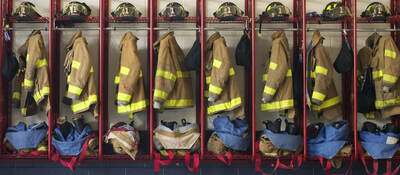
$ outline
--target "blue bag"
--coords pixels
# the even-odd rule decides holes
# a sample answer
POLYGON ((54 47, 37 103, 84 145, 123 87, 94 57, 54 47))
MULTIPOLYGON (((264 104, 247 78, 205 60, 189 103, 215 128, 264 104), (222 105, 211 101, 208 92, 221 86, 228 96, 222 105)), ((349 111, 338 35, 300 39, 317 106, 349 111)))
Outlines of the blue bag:
POLYGON ((19 122, 16 126, 12 126, 7 128, 7 132, 6 130, 5 136, 10 143, 14 146, 14 148, 18 150, 28 148, 37 148, 39 144, 45 137, 47 133, 47 125, 44 121, 38 124, 32 124, 27 128, 25 123, 21 122, 19 122))
POLYGON ((361 140, 361 144, 364 149, 370 154, 373 159, 388 159, 392 158, 399 148, 398 140, 400 136, 399 134, 392 133, 388 133, 380 132, 377 134, 372 133, 367 131, 360 131, 359 134, 361 140))
POLYGON ((286 132, 279 133, 275 133, 265 128, 263 134, 267 135, 269 140, 273 143, 274 146, 280 149, 292 151, 296 151, 302 143, 302 136, 300 135, 293 135, 289 134, 286 132))
POLYGON ((218 117, 213 120, 214 128, 218 136, 223 142, 225 146, 237 151, 246 151, 248 148, 250 144, 251 139, 250 135, 243 136, 247 133, 248 127, 248 123, 244 120, 236 119, 232 121, 227 117, 218 117))
POLYGON ((66 138, 65 139, 58 125, 55 129, 52 138, 52 144, 58 151, 61 155, 70 155, 75 156, 79 155, 82 149, 83 145, 90 135, 92 131, 91 126, 86 124, 82 132, 83 133, 80 133, 69 123, 71 126, 69 130, 69 132, 66 138))
POLYGON ((315 156, 321 156, 327 159, 332 159, 340 150, 345 144, 347 141, 349 133, 349 129, 348 122, 346 121, 340 121, 345 123, 344 124, 344 125, 337 129, 333 126, 333 124, 323 127, 315 138, 308 139, 307 144, 308 155, 315 156))

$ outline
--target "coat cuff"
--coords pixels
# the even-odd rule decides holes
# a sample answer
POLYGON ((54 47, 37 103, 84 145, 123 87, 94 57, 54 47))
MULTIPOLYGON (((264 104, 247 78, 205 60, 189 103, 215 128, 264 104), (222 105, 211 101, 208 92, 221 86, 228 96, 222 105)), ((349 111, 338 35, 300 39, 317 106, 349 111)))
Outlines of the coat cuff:
POLYGON ((162 103, 162 102, 155 100, 153 102, 153 108, 156 109, 161 109, 162 103))
POLYGON ((208 101, 211 102, 215 102, 217 98, 217 96, 213 94, 209 93, 208 97, 208 101))

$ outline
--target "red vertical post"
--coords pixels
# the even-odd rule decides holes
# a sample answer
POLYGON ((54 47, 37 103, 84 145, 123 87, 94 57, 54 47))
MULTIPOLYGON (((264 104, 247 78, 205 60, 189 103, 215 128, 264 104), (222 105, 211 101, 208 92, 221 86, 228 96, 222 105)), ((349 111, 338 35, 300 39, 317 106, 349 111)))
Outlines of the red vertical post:
POLYGON ((50 85, 50 92, 49 97, 51 108, 48 112, 48 126, 49 124, 48 131, 48 158, 51 159, 51 155, 52 149, 51 145, 52 141, 52 131, 54 126, 52 121, 54 120, 53 114, 54 106, 55 106, 53 102, 55 101, 54 97, 54 93, 58 93, 56 92, 59 90, 54 88, 54 78, 55 80, 54 73, 54 65, 55 67, 54 60, 54 31, 53 27, 54 19, 54 12, 55 8, 53 0, 49 0, 50 5, 49 10, 50 8, 50 12, 48 20, 48 51, 49 57, 48 55, 49 63, 49 69, 50 75, 49 73, 50 85))
POLYGON ((205 0, 201 0, 200 7, 201 11, 200 26, 200 32, 201 52, 201 68, 200 73, 201 87, 200 96, 201 96, 200 100, 201 106, 200 110, 201 116, 201 155, 201 159, 204 159, 205 145, 205 135, 204 137, 205 131, 205 119, 206 121, 205 116, 204 110, 205 106, 204 97, 204 81, 205 83, 204 77, 205 71, 204 73, 205 65, 205 38, 205 10, 206 6, 205 4, 205 0))
MULTIPOLYGON (((3 138, 5 130, 6 123, 7 119, 6 121, 7 114, 5 113, 4 112, 5 110, 4 106, 5 106, 3 102, 5 101, 4 96, 2 95, 2 96, 0 100, 0 116, 1 134, 2 137, 0 138, 3 138)), ((4 41, 4 33, 2 28, 0 31, 0 69, 2 64, 4 45, 3 46, 4 41)), ((0 21, 0 26, 3 27, 3 21, 4 17, 3 8, 3 2, 4 1, 0 0, 0 14, 1 18, 0 21)), ((4 94, 3 87, 5 85, 1 76, 0 77, 0 92, 1 94, 4 94)), ((1 141, 0 154, 2 154, 3 143, 1 141)))
POLYGON ((104 125, 103 120, 107 114, 106 114, 108 106, 107 105, 107 85, 108 87, 107 78, 107 73, 108 75, 107 66, 107 61, 106 59, 104 50, 106 49, 105 46, 105 15, 106 9, 104 0, 99 0, 99 9, 100 11, 99 16, 99 23, 100 27, 99 34, 99 84, 99 94, 100 106, 98 123, 99 127, 99 155, 98 155, 100 160, 104 159, 103 158, 103 148, 102 150, 103 142, 103 138, 102 136, 104 132, 103 133, 104 125))
POLYGON ((302 102, 303 108, 303 147, 304 157, 302 158, 306 159, 307 157, 307 128, 307 117, 306 98, 306 71, 307 57, 306 53, 307 49, 306 36, 306 0, 301 0, 302 2, 302 10, 301 8, 302 16, 301 14, 302 22, 302 48, 303 72, 302 70, 303 76, 303 104, 302 102))
POLYGON ((153 85, 154 81, 153 76, 153 59, 154 55, 153 52, 154 32, 155 17, 154 15, 156 8, 155 10, 154 1, 156 0, 148 0, 149 12, 148 10, 149 22, 149 29, 150 27, 149 33, 148 40, 149 70, 149 114, 149 125, 150 145, 150 159, 154 158, 153 157, 154 152, 153 147, 153 133, 154 121, 153 100, 153 85))
POLYGON ((357 15, 356 17, 357 11, 357 5, 356 0, 352 0, 353 14, 353 19, 352 23, 353 23, 352 27, 353 31, 353 55, 354 59, 353 70, 353 98, 354 96, 353 103, 353 145, 355 145, 354 150, 354 160, 358 160, 358 150, 357 145, 358 141, 357 132, 357 102, 358 104, 357 97, 357 49, 357 15))
POLYGON ((251 111, 252 121, 251 119, 252 127, 252 160, 254 160, 256 152, 255 153, 256 144, 255 146, 256 141, 255 132, 256 132, 255 127, 255 83, 255 19, 255 0, 251 0, 251 19, 250 17, 251 25, 251 46, 252 52, 251 50, 252 55, 251 62, 252 60, 251 75, 251 111))

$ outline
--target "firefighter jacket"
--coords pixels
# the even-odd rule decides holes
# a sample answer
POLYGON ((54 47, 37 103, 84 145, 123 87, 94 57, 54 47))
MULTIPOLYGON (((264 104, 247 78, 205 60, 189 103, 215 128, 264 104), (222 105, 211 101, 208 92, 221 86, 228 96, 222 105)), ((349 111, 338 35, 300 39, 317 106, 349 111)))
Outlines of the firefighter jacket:
POLYGON ((141 67, 141 62, 138 56, 137 43, 138 38, 131 33, 132 32, 127 32, 123 37, 120 42, 119 49, 121 53, 118 68, 118 72, 116 76, 114 81, 117 86, 116 104, 118 105, 118 113, 123 114, 131 114, 137 112, 142 111, 146 109, 146 104, 145 93, 144 88, 143 75, 141 67))
POLYGON ((206 78, 206 83, 208 87, 208 91, 205 92, 209 102, 207 110, 208 115, 210 115, 226 111, 234 111, 234 115, 237 117, 244 117, 244 110, 235 73, 231 59, 228 53, 228 49, 226 45, 225 39, 216 31, 207 41, 206 46, 207 50, 206 61, 206 68, 205 72, 206 78))
POLYGON ((320 35, 319 31, 315 31, 313 35, 311 48, 307 57, 307 63, 308 61, 307 69, 307 94, 311 94, 312 109, 322 115, 329 120, 331 120, 341 115, 341 111, 340 98, 337 93, 333 78, 334 69, 330 59, 324 48, 323 43, 324 38, 320 35))
POLYGON ((34 114, 37 112, 38 106, 46 111, 50 110, 49 97, 50 90, 49 83, 49 71, 47 57, 43 39, 40 31, 33 31, 30 35, 25 43, 18 50, 19 56, 19 66, 20 68, 16 77, 14 80, 14 84, 13 101, 16 102, 17 107, 21 107, 21 112, 23 116, 29 116, 34 114))
POLYGON ((169 32, 160 37, 153 45, 155 50, 158 54, 157 68, 155 78, 155 87, 153 95, 154 97, 154 108, 157 109, 163 108, 167 109, 176 108, 182 108, 193 107, 194 103, 192 98, 192 80, 190 72, 184 67, 184 59, 185 57, 183 52, 176 41, 173 32, 169 32))
POLYGON ((289 109, 294 109, 293 91, 292 70, 292 64, 291 62, 288 41, 284 32, 282 30, 275 32, 272 36, 272 46, 270 58, 266 60, 265 69, 265 73, 263 76, 263 80, 265 83, 263 94, 263 103, 261 109, 265 111, 279 111, 289 109))
POLYGON ((69 104, 74 114, 89 111, 89 110, 93 113, 94 117, 98 116, 97 92, 96 87, 93 67, 91 63, 90 56, 87 46, 87 42, 79 30, 72 38, 69 43, 66 47, 67 52, 66 57, 64 64, 64 68, 67 75, 67 91, 63 102, 69 104))
POLYGON ((359 54, 360 56, 360 60, 362 60, 370 58, 370 65, 372 69, 372 75, 375 88, 376 99, 375 102, 375 107, 381 111, 383 117, 389 117, 400 113, 400 82, 397 80, 400 75, 400 54, 398 49, 393 39, 389 36, 381 36, 377 33, 373 33, 366 41, 366 46, 367 48, 360 50, 359 54))

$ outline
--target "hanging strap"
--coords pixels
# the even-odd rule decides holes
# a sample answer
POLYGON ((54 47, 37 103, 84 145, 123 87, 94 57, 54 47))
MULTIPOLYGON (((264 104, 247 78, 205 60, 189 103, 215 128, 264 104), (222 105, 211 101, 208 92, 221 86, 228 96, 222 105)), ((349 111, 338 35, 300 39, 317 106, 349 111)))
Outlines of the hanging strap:
POLYGON ((224 156, 220 155, 215 156, 218 158, 216 159, 218 159, 225 164, 229 166, 231 165, 232 159, 232 154, 230 152, 226 151, 225 152, 226 160, 224 156))
POLYGON ((198 172, 198 168, 200 163, 199 156, 196 152, 193 156, 193 167, 190 167, 190 161, 191 157, 190 152, 186 152, 185 155, 185 163, 189 171, 194 172, 198 172))
POLYGON ((171 164, 173 159, 174 159, 174 155, 172 151, 170 149, 168 152, 168 159, 166 160, 161 160, 161 156, 160 153, 155 153, 154 166, 154 172, 159 172, 160 170, 160 164, 163 165, 167 165, 171 164))
MULTIPOLYGON (((324 158, 321 156, 319 156, 319 159, 321 166, 326 174, 329 175, 343 175, 341 174, 333 174, 328 171, 332 168, 332 162, 328 160, 325 167, 324 166, 324 158)), ((344 174, 344 175, 348 175, 352 167, 353 163, 353 156, 351 156, 351 159, 349 167, 344 174)))
POLYGON ((94 138, 95 136, 96 135, 92 134, 86 140, 78 157, 76 156, 72 157, 70 161, 67 161, 60 158, 60 154, 57 149, 56 152, 51 158, 52 161, 59 161, 63 166, 67 167, 72 171, 74 171, 76 168, 75 163, 78 165, 83 161, 86 156, 86 151, 88 147, 88 143, 90 139, 94 138))
MULTIPOLYGON (((373 172, 369 171, 368 167, 367 166, 363 149, 360 143, 358 141, 357 145, 359 152, 360 158, 364 167, 365 171, 368 175, 378 175, 379 165, 379 161, 377 160, 373 160, 373 172)), ((392 171, 392 162, 389 158, 387 161, 386 159, 386 173, 385 171, 384 175, 396 175, 399 173, 400 169, 400 165, 397 166, 393 172, 392 171)))
POLYGON ((262 173, 264 175, 273 175, 280 165, 279 157, 277 157, 277 159, 274 169, 273 168, 272 172, 268 173, 263 172, 261 167, 262 159, 261 161, 261 156, 260 154, 256 154, 255 163, 255 171, 258 172, 262 173))
POLYGON ((19 155, 24 156, 36 156, 43 155, 47 155, 47 151, 40 151, 36 150, 28 152, 25 152, 21 150, 19 150, 18 153, 19 155))

